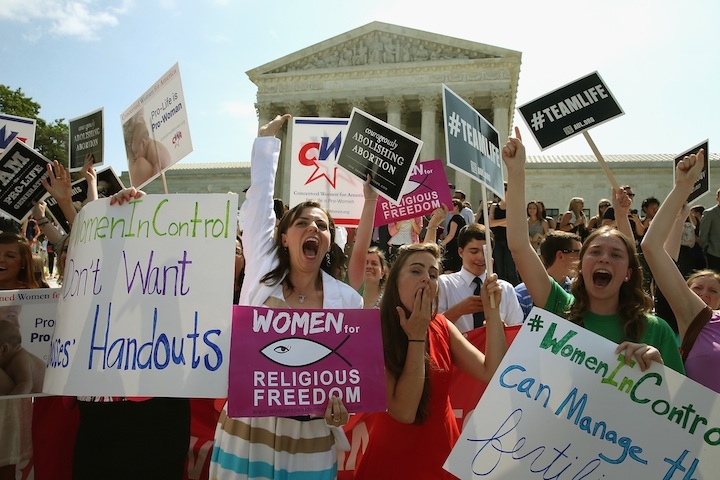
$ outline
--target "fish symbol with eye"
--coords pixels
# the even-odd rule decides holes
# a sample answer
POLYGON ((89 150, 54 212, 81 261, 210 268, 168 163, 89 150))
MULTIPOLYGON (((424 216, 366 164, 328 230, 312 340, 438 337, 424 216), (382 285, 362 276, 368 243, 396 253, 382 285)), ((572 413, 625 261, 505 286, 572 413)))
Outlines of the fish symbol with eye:
POLYGON ((304 367, 319 362, 333 353, 339 357, 351 367, 351 363, 336 351, 350 338, 349 334, 336 348, 332 349, 316 341, 304 338, 299 338, 291 337, 274 341, 261 349, 260 353, 273 362, 277 364, 289 367, 304 367))

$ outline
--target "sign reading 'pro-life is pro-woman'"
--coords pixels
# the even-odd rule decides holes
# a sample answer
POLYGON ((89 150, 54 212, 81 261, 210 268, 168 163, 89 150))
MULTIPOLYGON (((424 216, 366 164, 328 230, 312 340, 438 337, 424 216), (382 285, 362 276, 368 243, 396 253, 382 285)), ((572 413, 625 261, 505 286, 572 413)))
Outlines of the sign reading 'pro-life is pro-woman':
POLYGON ((226 194, 206 195, 147 195, 120 206, 110 204, 107 198, 86 204, 73 223, 54 335, 51 342, 44 393, 85 396, 153 396, 218 398, 226 396, 232 308, 233 257, 236 227, 237 196, 226 194))
POLYGON ((445 464, 445 468, 460 479, 507 478, 518 480, 664 479, 671 480, 716 478, 720 465, 720 395, 657 362, 643 372, 636 363, 626 364, 624 353, 614 354, 617 344, 537 307, 531 311, 488 386, 445 464))

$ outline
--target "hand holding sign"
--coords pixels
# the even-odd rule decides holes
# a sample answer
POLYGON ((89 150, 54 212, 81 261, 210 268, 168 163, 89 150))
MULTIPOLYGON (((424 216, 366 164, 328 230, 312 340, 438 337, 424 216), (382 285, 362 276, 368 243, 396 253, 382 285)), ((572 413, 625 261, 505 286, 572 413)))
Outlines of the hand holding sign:
POLYGON ((275 136, 282 127, 285 122, 291 118, 291 114, 285 114, 281 116, 278 115, 272 120, 267 124, 260 127, 258 132, 258 136, 275 136))
POLYGON ((704 150, 700 149, 697 154, 693 154, 686 156, 677 164, 675 178, 675 184, 689 183, 694 184, 700 173, 704 168, 704 150))

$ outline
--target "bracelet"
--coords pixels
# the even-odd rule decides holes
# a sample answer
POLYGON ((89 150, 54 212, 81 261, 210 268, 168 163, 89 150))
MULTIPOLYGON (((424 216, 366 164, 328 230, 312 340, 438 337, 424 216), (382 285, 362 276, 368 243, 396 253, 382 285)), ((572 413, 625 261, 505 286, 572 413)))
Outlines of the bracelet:
POLYGON ((408 342, 418 342, 425 343, 426 340, 424 339, 408 339, 408 342))

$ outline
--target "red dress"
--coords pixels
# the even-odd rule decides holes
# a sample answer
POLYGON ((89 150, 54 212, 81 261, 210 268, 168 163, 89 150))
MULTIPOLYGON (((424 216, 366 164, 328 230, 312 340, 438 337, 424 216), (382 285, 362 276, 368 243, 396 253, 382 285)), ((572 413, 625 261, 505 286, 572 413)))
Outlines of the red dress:
POLYGON ((430 324, 428 334, 430 356, 438 367, 430 371, 431 396, 430 401, 430 415, 421 425, 399 423, 386 412, 375 414, 374 423, 369 435, 368 445, 356 470, 355 479, 393 479, 406 478, 415 480, 420 479, 455 479, 456 477, 445 471, 442 466, 459 437, 460 432, 449 399, 449 391, 452 363, 450 351, 447 319, 439 313, 430 324))

